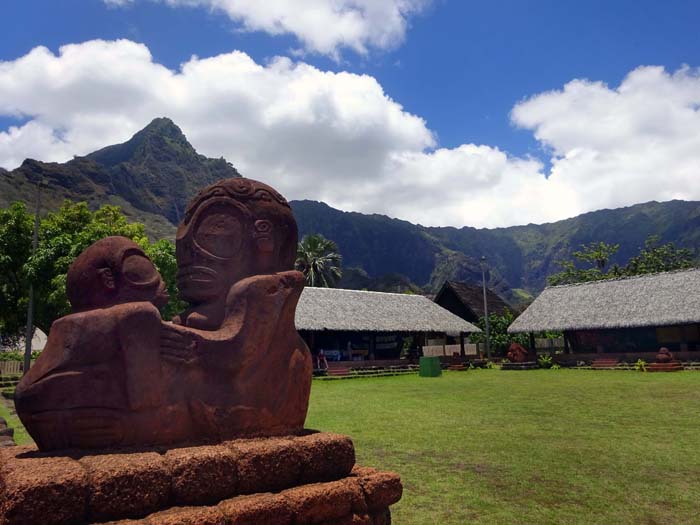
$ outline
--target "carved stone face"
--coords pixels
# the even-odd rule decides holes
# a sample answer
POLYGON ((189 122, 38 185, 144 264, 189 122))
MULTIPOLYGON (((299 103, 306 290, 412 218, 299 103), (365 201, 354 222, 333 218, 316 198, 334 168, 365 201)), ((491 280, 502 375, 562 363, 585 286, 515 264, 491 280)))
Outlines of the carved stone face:
POLYGON ((181 223, 176 234, 176 255, 178 266, 178 285, 182 299, 195 304, 211 300, 227 292, 231 285, 243 278, 252 274, 252 218, 248 209, 238 201, 226 196, 220 196, 209 199, 196 209, 188 223, 181 223))
POLYGON ((165 284, 156 268, 137 244, 124 237, 115 236, 102 239, 89 247, 75 260, 68 272, 67 279, 67 292, 74 310, 82 310, 105 307, 128 302, 151 302, 157 306, 163 306, 169 299, 165 284))

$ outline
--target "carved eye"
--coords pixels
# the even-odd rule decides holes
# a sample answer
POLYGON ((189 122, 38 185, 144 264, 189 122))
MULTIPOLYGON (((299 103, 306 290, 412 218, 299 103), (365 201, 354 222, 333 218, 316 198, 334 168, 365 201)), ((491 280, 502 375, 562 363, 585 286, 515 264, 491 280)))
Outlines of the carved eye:
POLYGON ((255 226, 256 232, 261 233, 269 233, 272 229, 272 225, 270 221, 266 220, 258 220, 255 222, 255 226))
POLYGON ((213 255, 223 258, 231 258, 240 250, 243 229, 237 208, 221 203, 208 207, 200 217, 197 223, 194 235, 195 240, 200 247, 213 255))
POLYGON ((147 284, 153 281, 157 277, 158 273, 151 261, 143 255, 134 254, 132 255, 128 255, 124 260, 122 266, 122 274, 127 280, 134 284, 147 284))

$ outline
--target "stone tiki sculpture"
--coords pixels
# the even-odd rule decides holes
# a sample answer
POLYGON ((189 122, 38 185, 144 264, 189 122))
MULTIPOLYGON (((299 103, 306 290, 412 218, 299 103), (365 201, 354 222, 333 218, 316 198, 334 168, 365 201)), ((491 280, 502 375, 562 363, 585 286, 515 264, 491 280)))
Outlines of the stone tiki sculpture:
POLYGON ((294 328, 294 312, 304 284, 303 274, 292 270, 297 244, 297 227, 287 201, 269 186, 245 178, 218 181, 195 196, 177 233, 178 285, 190 307, 172 322, 163 322, 156 307, 168 298, 161 277, 140 248, 128 239, 113 236, 94 243, 76 259, 67 276, 72 313, 53 324, 45 351, 19 384, 15 395, 18 414, 41 450, 165 444, 199 441, 217 441, 244 436, 261 436, 293 433, 302 430, 307 410, 312 368, 309 350, 294 328))

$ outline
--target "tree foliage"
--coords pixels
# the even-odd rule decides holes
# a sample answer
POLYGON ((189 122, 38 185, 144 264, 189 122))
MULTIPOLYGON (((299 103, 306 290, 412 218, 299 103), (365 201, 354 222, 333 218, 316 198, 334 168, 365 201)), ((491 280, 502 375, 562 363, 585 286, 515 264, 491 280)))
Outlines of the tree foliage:
POLYGON ((306 286, 317 287, 334 287, 343 275, 341 267, 342 257, 335 242, 326 238, 319 234, 310 234, 303 237, 298 244, 295 268, 305 274, 306 286))
POLYGON ((179 307, 175 282, 175 266, 174 243, 165 239, 151 245, 145 233, 143 224, 129 222, 118 207, 106 205, 93 212, 84 202, 77 203, 66 201, 58 211, 48 213, 40 222, 38 247, 35 254, 31 256, 31 248, 34 216, 20 203, 15 203, 6 209, 0 209, 0 329, 2 333, 11 335, 21 332, 25 323, 29 284, 33 282, 35 293, 35 324, 47 333, 53 320, 70 313, 70 307, 66 294, 66 273, 73 261, 83 250, 96 241, 109 235, 119 235, 127 237, 139 244, 151 258, 166 282, 171 296, 171 301, 163 310, 164 318, 169 318, 179 307))
MULTIPOLYGON (((494 313, 489 314, 489 338, 491 351, 493 355, 497 355, 504 356, 510 344, 517 343, 527 347, 529 343, 527 334, 508 334, 507 329, 513 322, 515 318, 513 313, 507 307, 502 314, 494 313)), ((482 316, 476 324, 483 332, 471 334, 469 338, 471 343, 484 343, 486 334, 485 331, 485 317, 482 316)))
POLYGON ((625 266, 613 265, 608 268, 610 260, 619 248, 619 244, 610 244, 603 242, 595 242, 587 244, 581 246, 581 250, 573 252, 575 260, 558 261, 563 270, 548 277, 548 284, 554 285, 593 281, 621 277, 691 268, 695 266, 691 250, 683 248, 678 248, 671 242, 662 245, 658 236, 649 236, 639 254, 631 257, 625 266))
POLYGON ((671 242, 661 245, 659 236, 651 236, 645 242, 644 248, 641 249, 639 255, 632 257, 628 262, 624 270, 625 275, 634 275, 652 273, 691 268, 694 266, 693 255, 691 250, 683 248, 679 249, 671 242))
POLYGON ((5 209, 0 209, 0 333, 15 335, 26 321, 28 280, 25 265, 31 254, 33 226, 33 217, 27 213, 26 206, 18 202, 5 209))

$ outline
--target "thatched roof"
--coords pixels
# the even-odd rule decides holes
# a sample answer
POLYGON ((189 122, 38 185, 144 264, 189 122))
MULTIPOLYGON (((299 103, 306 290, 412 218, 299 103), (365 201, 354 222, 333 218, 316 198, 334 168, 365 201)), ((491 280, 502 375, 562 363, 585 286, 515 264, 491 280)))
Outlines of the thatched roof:
MULTIPOLYGON (((475 321, 484 316, 484 311, 483 290, 482 285, 465 283, 453 281, 446 281, 434 299, 435 302, 448 309, 457 315, 466 319, 475 321), (464 308, 455 308, 451 296, 459 302, 464 308)), ((502 315, 506 308, 512 309, 505 300, 487 286, 486 294, 487 298, 487 305, 489 314, 495 313, 502 315)))
POLYGON ((298 330, 324 330, 381 332, 425 332, 470 333, 480 331, 477 327, 456 316, 425 297, 416 295, 338 289, 306 287, 303 292, 297 307, 295 321, 298 330))
POLYGON ((548 330, 574 330, 665 326, 700 322, 700 268, 625 278, 551 287, 545 289, 535 300, 508 328, 508 332, 536 332, 548 330))

